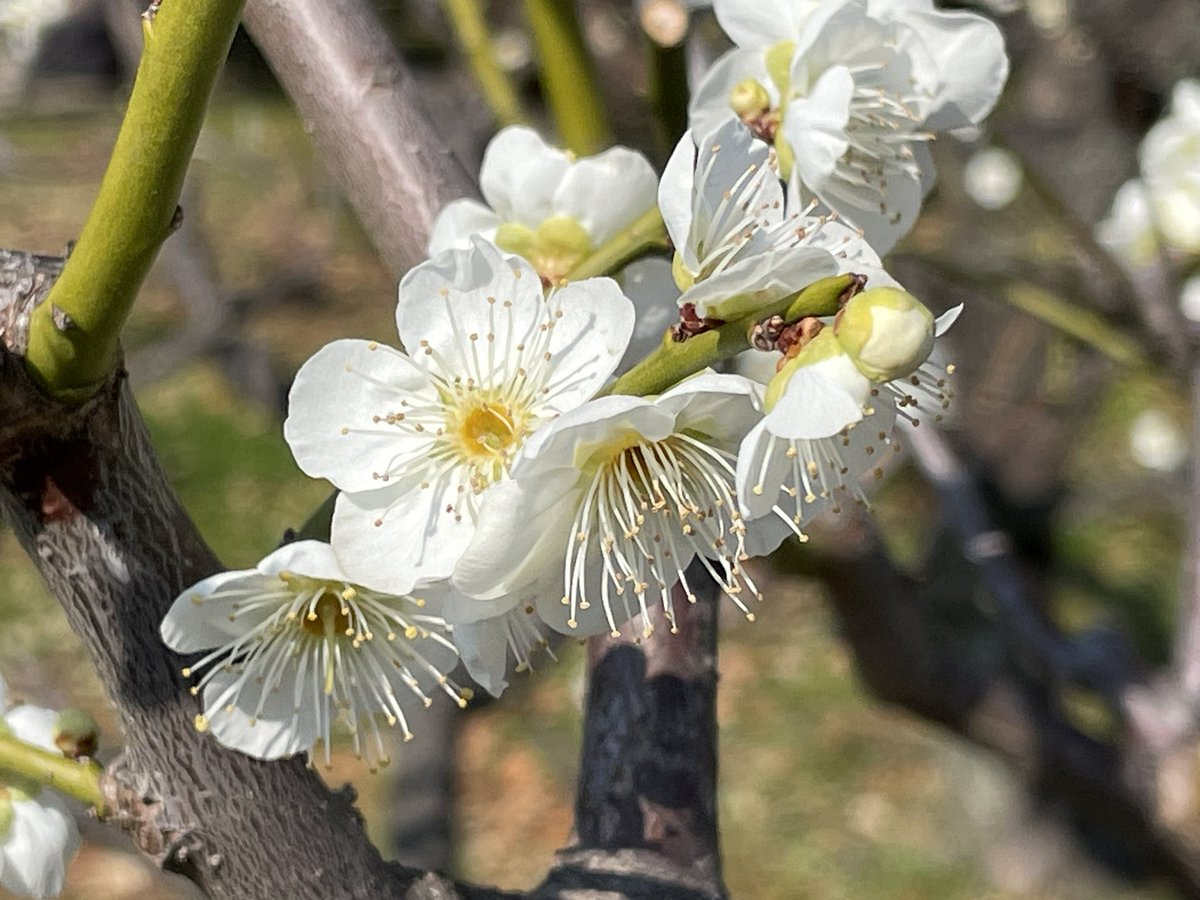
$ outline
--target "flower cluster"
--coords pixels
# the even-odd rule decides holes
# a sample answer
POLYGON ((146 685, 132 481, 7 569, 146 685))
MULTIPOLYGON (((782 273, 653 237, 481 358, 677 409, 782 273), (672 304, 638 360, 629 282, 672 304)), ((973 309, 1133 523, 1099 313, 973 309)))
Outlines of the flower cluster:
MULTIPOLYGON (((62 891, 67 864, 79 846, 79 835, 73 817, 58 794, 38 784, 5 774, 0 780, 0 889, 22 896, 37 897, 55 896, 62 891)), ((7 687, 0 677, 0 733, 54 753, 61 752, 55 738, 59 714, 51 710, 23 704, 7 711, 7 687)))
MULTIPOLYGON (((328 544, 305 541, 276 550, 254 569, 214 575, 180 595, 162 627, 163 637, 178 652, 203 654, 186 666, 204 703, 198 723, 227 745, 266 759, 329 748, 335 723, 347 725, 356 749, 373 760, 386 759, 381 722, 408 732, 409 709, 429 703, 436 686, 462 704, 470 695, 446 675, 459 658, 477 683, 499 695, 511 668, 529 668, 548 628, 573 636, 614 633, 636 616, 645 634, 661 623, 675 631, 679 608, 711 581, 752 621, 761 594, 744 562, 770 552, 822 511, 865 499, 859 477, 879 468, 895 421, 946 408, 948 372, 929 357, 958 310, 937 318, 887 274, 879 257, 911 224, 931 177, 924 144, 934 132, 977 123, 995 103, 1007 66, 997 29, 978 15, 937 12, 927 0, 778 0, 757 4, 717 0, 716 13, 738 47, 714 66, 697 90, 692 122, 658 180, 644 157, 623 147, 578 160, 523 127, 500 131, 485 154, 480 181, 485 202, 453 201, 436 220, 427 259, 399 283, 395 346, 371 340, 335 340, 310 359, 295 377, 284 434, 301 469, 339 489, 328 544), (762 379, 715 372, 710 366, 747 348, 773 364, 762 379), (672 257, 631 260, 630 242, 658 217, 672 257)), ((633 250, 658 250, 652 236, 633 250)))
POLYGON ((718 20, 737 46, 715 63, 695 92, 691 110, 692 127, 704 133, 734 114, 779 151, 782 171, 800 197, 813 198, 861 230, 878 253, 886 253, 912 226, 935 172, 925 143, 938 132, 976 125, 991 111, 1007 76, 1008 64, 1000 31, 991 21, 972 13, 939 11, 930 0, 715 0, 713 6, 718 20))

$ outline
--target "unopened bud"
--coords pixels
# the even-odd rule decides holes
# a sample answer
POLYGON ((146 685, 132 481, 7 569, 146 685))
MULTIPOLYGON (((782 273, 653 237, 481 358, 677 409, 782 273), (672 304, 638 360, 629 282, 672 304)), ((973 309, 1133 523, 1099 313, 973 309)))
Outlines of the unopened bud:
POLYGON ((745 79, 734 86, 730 93, 729 100, 730 106, 737 116, 744 119, 753 118, 760 116, 769 110, 771 102, 769 93, 764 86, 754 79, 745 79))
POLYGON ((93 717, 87 712, 76 709, 67 709, 60 712, 56 721, 54 731, 54 743, 64 755, 72 758, 89 757, 94 756, 98 744, 99 728, 93 717))
POLYGON ((878 383, 908 376, 926 361, 934 345, 934 318, 931 312, 911 294, 896 288, 876 288, 861 293, 852 298, 838 315, 833 330, 841 346, 865 375, 878 383))

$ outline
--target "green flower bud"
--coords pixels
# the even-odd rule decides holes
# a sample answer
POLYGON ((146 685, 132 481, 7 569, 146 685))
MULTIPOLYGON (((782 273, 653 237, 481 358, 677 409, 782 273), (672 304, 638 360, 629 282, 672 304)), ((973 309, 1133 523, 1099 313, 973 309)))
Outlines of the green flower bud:
POLYGON ((895 288, 876 288, 854 296, 838 315, 833 330, 841 346, 863 374, 877 382, 884 382, 908 376, 918 369, 927 359, 934 346, 934 316, 924 305, 909 293, 895 288))
POLYGON ((765 87, 754 79, 745 79, 734 86, 730 93, 729 102, 731 108, 739 118, 754 118, 763 114, 770 109, 770 96, 765 87))
POLYGON ((10 829, 13 817, 13 801, 7 789, 0 785, 0 840, 4 837, 10 829))
POLYGON ((590 235, 577 220, 566 216, 554 216, 542 222, 534 229, 515 223, 504 223, 497 230, 495 242, 502 250, 522 256, 532 264, 542 278, 549 282, 557 282, 565 276, 592 251, 590 235))
POLYGON ((98 744, 99 728, 93 717, 85 711, 74 709, 67 709, 60 712, 55 724, 54 737, 55 744, 65 756, 76 758, 94 755, 98 744))

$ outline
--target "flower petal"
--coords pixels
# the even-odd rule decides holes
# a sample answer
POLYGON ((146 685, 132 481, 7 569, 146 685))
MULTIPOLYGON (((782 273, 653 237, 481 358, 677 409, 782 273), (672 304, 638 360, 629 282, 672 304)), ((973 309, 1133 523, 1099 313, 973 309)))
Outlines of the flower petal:
POLYGON ((400 283, 397 323, 401 339, 409 349, 415 364, 449 381, 473 378, 476 384, 491 384, 495 376, 513 363, 516 345, 530 341, 547 317, 540 278, 529 263, 521 258, 504 254, 498 248, 476 237, 468 250, 450 250, 410 270, 400 283))
POLYGON ((561 150, 551 147, 532 129, 522 126, 511 126, 502 130, 494 137, 485 151, 480 172, 480 187, 485 199, 502 221, 518 223, 533 228, 554 214, 553 199, 558 187, 571 165, 569 156, 561 150))
POLYGON ((557 214, 569 216, 579 222, 588 233, 594 247, 603 243, 655 206, 658 180, 654 169, 644 155, 624 147, 613 147, 595 156, 579 159, 565 174, 555 194, 554 207, 557 214))
POLYGON ((618 366, 617 371, 624 372, 646 357, 662 343, 667 329, 679 320, 677 301, 680 293, 673 279, 670 263, 663 259, 651 257, 636 261, 625 267, 619 277, 623 293, 632 301, 636 316, 632 337, 618 366))
POLYGON ((472 623, 456 624, 453 630, 453 639, 465 667, 473 680, 495 697, 500 697, 507 686, 508 652, 507 629, 503 617, 494 617, 472 623))
POLYGON ((992 111, 1007 80, 1009 67, 1003 35, 995 23, 981 16, 967 12, 948 12, 937 10, 906 10, 902 22, 915 30, 935 58, 938 75, 932 110, 922 127, 932 131, 945 131, 977 124, 992 111))
POLYGON ((80 839, 74 820, 62 799, 48 789, 44 789, 32 801, 14 801, 12 821, 7 834, 0 839, 0 887, 13 893, 33 897, 57 896, 63 891, 67 865, 79 847, 80 839))
POLYGON ((354 583, 393 595, 409 594, 421 580, 432 581, 449 577, 458 555, 470 540, 474 527, 468 514, 459 519, 445 509, 460 503, 456 480, 444 479, 425 488, 403 484, 380 490, 355 494, 343 493, 337 498, 331 529, 331 542, 340 565, 354 583))
POLYGON ((548 300, 555 316, 549 350, 552 371, 545 396, 553 411, 560 412, 576 407, 596 394, 616 368, 628 345, 635 323, 634 305, 621 291, 616 282, 609 278, 593 278, 568 284, 554 292, 548 300))
POLYGON ((501 223, 500 217, 485 205, 470 199, 460 199, 447 204, 438 214, 431 229, 428 252, 431 257, 450 249, 469 249, 471 237, 476 235, 493 242, 496 232, 501 223))
MULTIPOLYGON (((851 394, 840 384, 817 371, 815 365, 799 368, 791 377, 783 395, 766 417, 767 428, 776 436, 791 439, 817 439, 836 435, 847 426, 861 421, 863 417, 862 401, 851 394)), ((865 384, 867 379, 860 377, 865 384)))
POLYGON ((54 740, 59 713, 55 710, 29 705, 22 705, 13 709, 3 716, 3 720, 11 730, 12 734, 20 740, 37 746, 55 753, 61 752, 54 740))
POLYGON ((727 320, 743 317, 804 288, 820 279, 837 273, 838 265, 830 251, 819 247, 795 246, 757 253, 744 258, 734 265, 697 283, 677 300, 680 305, 693 304, 699 317, 711 316, 727 320))
POLYGON ((380 475, 392 471, 400 457, 422 458, 434 442, 431 436, 387 419, 401 412, 403 402, 417 399, 437 404, 438 395, 427 374, 405 355, 389 347, 362 340, 338 340, 320 349, 298 372, 289 395, 289 411, 283 432, 300 468, 311 477, 326 478, 343 491, 372 490, 380 486, 380 475))
POLYGON ((261 712, 257 708, 264 686, 255 679, 247 679, 241 688, 236 706, 220 705, 223 696, 239 677, 238 673, 222 670, 215 672, 203 691, 208 730, 222 745, 258 759, 274 760, 309 751, 322 732, 313 704, 313 689, 311 685, 301 692, 299 708, 295 704, 293 691, 298 674, 298 663, 294 660, 287 663, 278 686, 263 699, 261 712))
POLYGON ((835 66, 822 73, 809 93, 792 99, 788 106, 782 126, 785 138, 794 155, 794 170, 809 189, 818 194, 850 146, 846 128, 849 122, 851 101, 855 87, 853 75, 846 66, 835 66))
POLYGON ((205 579, 186 590, 176 598, 160 625, 160 634, 165 644, 178 653, 192 653, 221 646, 245 631, 246 622, 240 618, 231 621, 232 604, 253 596, 258 596, 278 591, 282 597, 287 588, 277 579, 252 569, 222 572, 205 579))
POLYGON ((339 582, 350 581, 341 568, 331 545, 323 541, 311 540, 300 540, 286 544, 272 552, 257 565, 256 570, 265 576, 276 576, 285 571, 315 579, 339 582))

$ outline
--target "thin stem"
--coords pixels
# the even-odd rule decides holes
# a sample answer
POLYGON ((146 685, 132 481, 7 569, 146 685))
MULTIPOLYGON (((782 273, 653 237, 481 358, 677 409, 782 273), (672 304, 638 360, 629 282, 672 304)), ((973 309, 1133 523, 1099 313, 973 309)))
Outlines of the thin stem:
POLYGON ((581 155, 593 154, 612 143, 611 133, 599 88, 594 63, 585 45, 574 0, 524 0, 524 6, 538 56, 541 81, 547 102, 563 142, 574 152, 581 155))
POLYGON ((90 395, 116 363, 119 336, 138 290, 161 245, 178 223, 178 200, 211 92, 229 49, 241 12, 243 0, 192 0, 188 3, 168 2, 142 18, 145 47, 126 114, 96 200, 73 251, 46 302, 33 312, 26 363, 44 388, 58 397, 82 399, 90 395))
POLYGON ((665 225, 657 206, 648 210, 626 228, 619 232, 582 261, 568 273, 564 280, 568 282, 603 275, 613 274, 633 259, 651 249, 669 247, 665 225))
POLYGON ((787 321, 794 321, 807 316, 827 316, 837 312, 839 298, 853 282, 853 275, 845 274, 822 279, 795 294, 790 295, 743 318, 735 320, 682 341, 675 341, 669 333, 665 335, 661 344, 647 357, 618 379, 606 393, 645 396, 659 393, 689 376, 719 361, 729 359, 750 348, 750 333, 756 323, 779 314, 787 321))
POLYGON ((480 0, 442 0, 442 5, 488 106, 500 125, 518 124, 526 121, 517 93, 508 75, 500 65, 496 56, 494 44, 488 29, 480 0))
POLYGON ((102 817, 105 812, 105 799, 100 786, 101 766, 93 760, 77 760, 62 756, 21 740, 6 732, 0 730, 0 781, 5 775, 14 776, 55 789, 94 807, 102 817))

